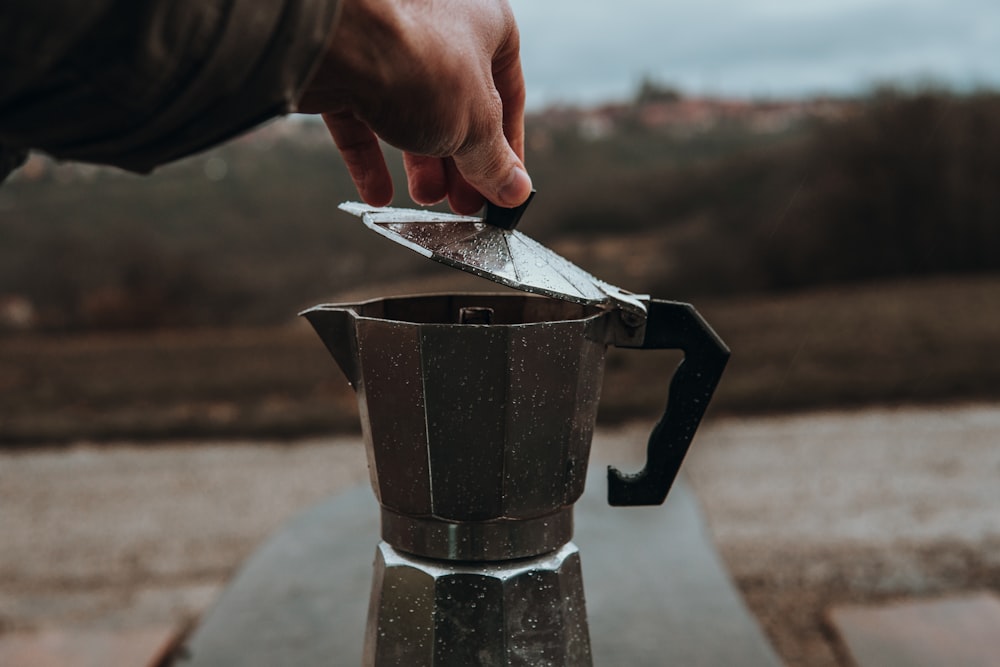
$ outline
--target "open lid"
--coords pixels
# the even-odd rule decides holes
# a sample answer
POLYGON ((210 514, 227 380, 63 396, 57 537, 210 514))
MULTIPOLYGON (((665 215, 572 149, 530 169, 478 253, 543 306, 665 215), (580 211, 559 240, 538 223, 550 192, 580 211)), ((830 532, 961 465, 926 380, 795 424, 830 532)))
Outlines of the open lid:
POLYGON ((426 210, 372 207, 361 203, 349 202, 340 205, 341 209, 361 218, 365 225, 380 234, 431 259, 518 290, 588 305, 609 305, 645 318, 646 308, 640 297, 598 279, 553 251, 514 229, 527 203, 516 209, 504 209, 487 204, 486 217, 463 216, 426 210))

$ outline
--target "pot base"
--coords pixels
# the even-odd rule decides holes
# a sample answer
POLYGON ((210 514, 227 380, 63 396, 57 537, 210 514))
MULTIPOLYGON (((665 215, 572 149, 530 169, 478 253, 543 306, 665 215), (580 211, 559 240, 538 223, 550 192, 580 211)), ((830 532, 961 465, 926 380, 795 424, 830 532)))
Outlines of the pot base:
POLYGON ((382 541, 376 551, 375 568, 365 641, 364 664, 376 667, 400 666, 417 667, 466 667, 470 665, 540 665, 588 667, 592 662, 578 547, 570 542, 555 552, 536 558, 486 564, 463 564, 415 558, 402 553, 382 541))

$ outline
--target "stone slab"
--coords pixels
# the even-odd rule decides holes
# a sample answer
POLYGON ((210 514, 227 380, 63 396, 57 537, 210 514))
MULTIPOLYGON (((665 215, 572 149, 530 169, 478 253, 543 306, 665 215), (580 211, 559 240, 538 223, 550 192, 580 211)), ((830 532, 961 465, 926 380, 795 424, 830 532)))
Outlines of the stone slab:
MULTIPOLYGON (((606 505, 603 470, 593 470, 584 495, 576 507, 576 543, 580 548, 592 645, 595 665, 740 667, 777 667, 781 664, 732 585, 709 538, 699 506, 689 487, 680 479, 663 507, 613 508, 606 505)), ((375 547, 379 539, 377 503, 366 486, 335 496, 293 518, 247 561, 190 638, 178 665, 190 667, 295 665, 299 667, 360 664, 375 547)))
POLYGON ((904 601, 868 606, 842 606, 831 609, 830 618, 858 667, 997 667, 1000 663, 1000 598, 988 591, 973 594, 928 600, 904 601))
POLYGON ((5 633, 0 636, 0 664, 4 667, 66 667, 153 666, 173 638, 178 629, 170 627, 120 630, 72 629, 49 629, 37 631, 5 633))

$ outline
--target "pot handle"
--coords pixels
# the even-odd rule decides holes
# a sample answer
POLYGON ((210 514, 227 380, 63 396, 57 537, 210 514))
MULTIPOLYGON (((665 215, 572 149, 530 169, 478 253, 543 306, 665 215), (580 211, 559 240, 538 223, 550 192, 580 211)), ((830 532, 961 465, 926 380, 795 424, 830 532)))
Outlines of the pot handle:
POLYGON ((664 502, 724 369, 730 355, 729 349, 691 304, 649 299, 645 337, 638 349, 681 349, 685 356, 676 370, 670 385, 666 410, 650 435, 647 447, 647 460, 643 469, 636 474, 624 474, 612 466, 608 467, 608 503, 613 506, 657 505, 664 502))

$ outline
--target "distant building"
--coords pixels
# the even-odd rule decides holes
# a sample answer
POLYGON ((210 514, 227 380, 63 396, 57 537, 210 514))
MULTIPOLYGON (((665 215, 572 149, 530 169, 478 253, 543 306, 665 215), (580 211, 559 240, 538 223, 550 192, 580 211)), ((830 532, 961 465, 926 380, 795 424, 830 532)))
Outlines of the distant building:
POLYGON ((754 133, 769 134, 783 132, 804 121, 812 119, 839 120, 856 113, 858 105, 857 101, 819 98, 804 100, 776 100, 760 101, 704 97, 683 97, 676 93, 660 95, 640 95, 634 103, 607 104, 589 107, 552 107, 528 114, 527 121, 531 146, 548 147, 547 135, 571 128, 584 140, 611 139, 627 126, 684 137, 711 131, 721 126, 737 126, 754 133))
POLYGON ((31 301, 21 295, 0 295, 0 331, 25 331, 33 329, 37 323, 37 313, 31 301))

